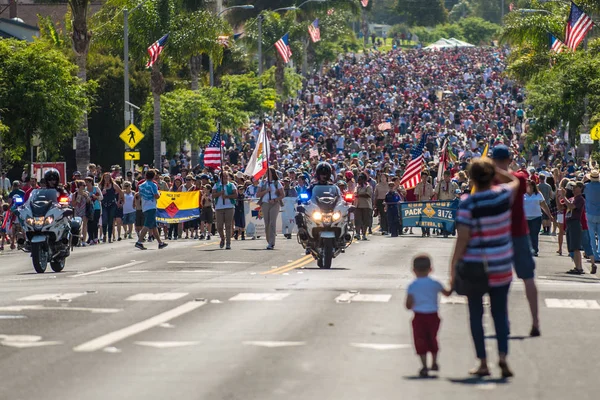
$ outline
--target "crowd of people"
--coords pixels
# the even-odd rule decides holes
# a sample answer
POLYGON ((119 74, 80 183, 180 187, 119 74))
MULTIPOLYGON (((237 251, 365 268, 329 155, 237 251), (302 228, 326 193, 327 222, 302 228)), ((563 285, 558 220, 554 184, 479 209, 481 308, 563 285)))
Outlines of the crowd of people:
MULTIPOLYGON (((540 254, 539 235, 557 236, 557 255, 562 255, 565 242, 574 267, 566 272, 575 275, 586 274, 584 259, 590 260, 590 273, 595 274, 599 250, 600 224, 600 176, 594 161, 578 156, 567 138, 555 131, 536 141, 528 139, 528 132, 535 119, 528 116, 524 90, 504 73, 508 49, 495 47, 479 47, 436 51, 395 49, 387 53, 371 52, 341 56, 335 64, 308 78, 298 96, 285 102, 271 117, 253 123, 236 138, 225 135, 224 163, 218 171, 203 167, 203 153, 197 162, 182 152, 162 161, 159 168, 123 172, 118 165, 105 172, 92 163, 84 173, 74 172, 67 188, 76 214, 85 221, 83 246, 137 238, 135 246, 143 250, 146 234, 164 248, 169 240, 187 239, 208 240, 217 233, 221 249, 231 249, 232 239, 246 240, 244 201, 257 198, 262 206, 268 251, 276 248, 276 221, 280 215, 282 199, 296 196, 310 186, 317 163, 328 162, 333 170, 333 181, 343 193, 356 193, 354 220, 357 238, 364 240, 373 232, 374 216, 378 219, 382 235, 414 234, 411 227, 403 227, 398 204, 411 201, 454 200, 464 195, 457 212, 457 241, 451 268, 460 260, 488 263, 490 294, 503 375, 511 375, 506 363, 508 330, 507 301, 513 266, 518 277, 524 281, 532 317, 531 336, 540 336, 533 259, 540 254), (178 224, 162 225, 156 222, 156 201, 161 191, 200 191, 199 219, 178 224), (258 181, 244 172, 262 125, 270 138, 269 171, 258 181), (423 166, 418 185, 410 188, 403 179, 418 143, 423 143, 423 166)), ((481 296, 468 296, 472 334, 480 363, 475 375, 489 375, 483 339, 481 296)), ((11 184, 3 173, 0 183, 4 221, 10 215, 11 199, 16 195, 25 197, 41 183, 25 175, 11 184)), ((1 250, 6 236, 14 249, 14 234, 3 225, 1 250)), ((437 233, 446 237, 455 233, 421 228, 422 237, 437 233)), ((285 230, 284 237, 290 240, 292 231, 285 230)))

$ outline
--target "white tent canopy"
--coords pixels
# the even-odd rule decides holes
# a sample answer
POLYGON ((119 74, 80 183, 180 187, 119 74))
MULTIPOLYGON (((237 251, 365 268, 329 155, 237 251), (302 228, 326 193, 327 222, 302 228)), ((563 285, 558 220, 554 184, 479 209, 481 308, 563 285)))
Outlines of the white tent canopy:
POLYGON ((427 50, 433 50, 442 49, 453 48, 460 47, 458 48, 467 47, 476 47, 469 43, 459 40, 455 38, 446 39, 442 38, 437 41, 424 48, 427 50))

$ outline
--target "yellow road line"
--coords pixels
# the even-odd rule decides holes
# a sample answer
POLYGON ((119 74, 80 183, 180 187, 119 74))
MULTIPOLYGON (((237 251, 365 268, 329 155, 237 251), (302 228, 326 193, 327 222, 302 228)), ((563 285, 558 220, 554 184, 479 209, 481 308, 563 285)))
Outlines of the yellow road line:
POLYGON ((312 257, 298 264, 287 267, 286 269, 280 270, 274 273, 275 274, 281 274, 292 271, 293 270, 302 267, 315 261, 312 257))
POLYGON ((260 273, 264 275, 267 274, 276 274, 296 265, 305 261, 313 259, 312 255, 307 255, 303 257, 285 265, 268 271, 267 271, 260 273))
POLYGON ((207 246, 216 244, 218 242, 212 241, 214 242, 205 243, 199 244, 201 245, 194 246, 194 248, 199 248, 207 246))

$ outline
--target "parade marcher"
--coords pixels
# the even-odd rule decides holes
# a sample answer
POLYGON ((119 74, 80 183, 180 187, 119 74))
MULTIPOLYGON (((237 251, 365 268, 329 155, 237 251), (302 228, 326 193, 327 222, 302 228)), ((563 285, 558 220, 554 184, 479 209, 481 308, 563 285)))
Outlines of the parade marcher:
MULTIPOLYGON (((432 198, 434 193, 432 184, 429 181, 429 174, 426 170, 421 173, 421 181, 415 186, 414 191, 415 196, 417 201, 430 201, 432 198)), ((430 228, 421 228, 422 233, 422 237, 430 237, 430 228)))
MULTIPOLYGON (((518 190, 512 207, 511 220, 511 233, 513 249, 513 265, 518 278, 523 280, 525 287, 526 296, 529 304, 532 317, 532 327, 530 331, 530 336, 535 337, 540 336, 538 308, 538 293, 535 281, 535 263, 531 249, 531 243, 528 226, 525 217, 524 204, 524 198, 526 191, 527 183, 526 172, 519 171, 511 173, 517 178, 519 182, 518 190)), ((495 165, 502 171, 508 171, 509 167, 512 162, 512 156, 510 151, 506 145, 498 145, 493 148, 492 157, 495 165)))
MULTIPOLYGON (((443 172, 443 177, 442 181, 438 182, 434 191, 434 199, 440 201, 452 201, 456 199, 457 195, 460 191, 459 187, 457 183, 451 180, 451 171, 447 170, 443 172)), ((442 235, 447 238, 451 232, 448 232, 442 229, 442 235)))
POLYGON ((215 203, 217 230, 220 237, 220 248, 231 249, 231 238, 233 230, 233 222, 235 209, 235 205, 238 194, 236 185, 232 182, 229 181, 229 174, 223 170, 221 173, 221 180, 215 184, 212 193, 215 203))
POLYGON ((157 185, 154 181, 156 171, 150 170, 145 173, 145 182, 139 185, 139 194, 142 201, 142 210, 144 214, 144 225, 139 234, 135 247, 142 250, 146 249, 142 242, 144 241, 147 233, 150 231, 158 242, 158 248, 161 249, 166 248, 168 244, 162 241, 160 235, 156 219, 157 207, 157 201, 160 197, 160 193, 157 185))
POLYGON ((123 215, 122 222, 124 230, 124 234, 126 238, 131 239, 133 238, 133 229, 136 219, 135 197, 135 193, 132 189, 132 183, 126 180, 123 184, 123 215))
POLYGON ((209 184, 204 184, 203 191, 201 199, 201 204, 202 208, 200 216, 200 233, 199 240, 211 240, 211 229, 213 222, 214 211, 213 209, 212 186, 209 184))
POLYGON ((391 237, 397 237, 401 231, 401 227, 399 221, 399 204, 401 199, 399 194, 396 189, 394 182, 388 182, 388 191, 384 199, 385 213, 388 222, 387 223, 391 237))
POLYGON ((379 217, 381 232, 384 235, 391 231, 389 227, 385 204, 386 202, 386 197, 389 190, 388 179, 388 174, 380 173, 377 178, 378 182, 375 187, 374 192, 375 206, 376 212, 379 217))
POLYGON ((284 197, 283 201, 284 205, 282 211, 282 222, 283 234, 287 239, 291 239, 292 235, 295 225, 295 218, 296 212, 295 207, 298 198, 298 194, 295 187, 292 186, 292 181, 291 177, 285 177, 283 180, 283 185, 284 197))
POLYGON ((235 206, 234 219, 234 239, 237 240, 241 236, 241 240, 245 240, 245 229, 246 225, 245 218, 245 189, 243 183, 240 183, 237 188, 238 193, 235 206))
MULTIPOLYGON (((454 289, 456 268, 459 262, 472 263, 473 267, 487 268, 488 288, 492 316, 498 345, 499 365, 503 379, 514 375, 507 365, 509 324, 508 319, 507 298, 512 278, 513 245, 511 241, 511 208, 517 196, 520 180, 507 172, 495 166, 491 159, 474 159, 469 168, 469 175, 475 184, 475 193, 464 197, 459 206, 457 216, 457 238, 451 262, 450 271, 451 285, 454 289), (492 186, 494 178, 506 183, 499 186, 492 186)), ((471 332, 479 365, 469 373, 480 377, 490 375, 487 360, 484 331, 482 319, 484 311, 483 302, 483 292, 467 293, 471 332)))
POLYGON ((368 227, 370 226, 373 212, 372 207, 373 189, 368 183, 366 174, 362 173, 359 174, 356 188, 355 209, 354 216, 355 214, 355 225, 357 236, 363 240, 368 240, 367 235, 368 227))
POLYGON ((284 192, 275 169, 270 167, 267 172, 267 176, 259 186, 257 196, 260 200, 265 226, 265 233, 268 244, 266 250, 273 250, 275 245, 276 233, 276 226, 277 220, 281 206, 281 202, 284 197, 284 192))

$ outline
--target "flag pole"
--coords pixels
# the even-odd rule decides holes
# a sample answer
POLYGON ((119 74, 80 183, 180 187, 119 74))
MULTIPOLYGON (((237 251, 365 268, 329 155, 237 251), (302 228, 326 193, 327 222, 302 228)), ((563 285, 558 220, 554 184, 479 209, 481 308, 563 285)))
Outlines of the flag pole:
POLYGON ((220 153, 221 175, 221 182, 223 193, 224 193, 222 197, 223 203, 225 206, 225 187, 223 183, 224 177, 224 166, 223 143, 221 135, 221 125, 219 119, 217 122, 217 134, 219 142, 220 153))
POLYGON ((265 137, 265 152, 266 166, 267 172, 266 170, 267 177, 269 200, 272 200, 271 191, 271 179, 269 175, 269 167, 270 145, 270 141, 268 137, 267 136, 267 131, 266 131, 264 119, 263 120, 263 129, 265 137))

